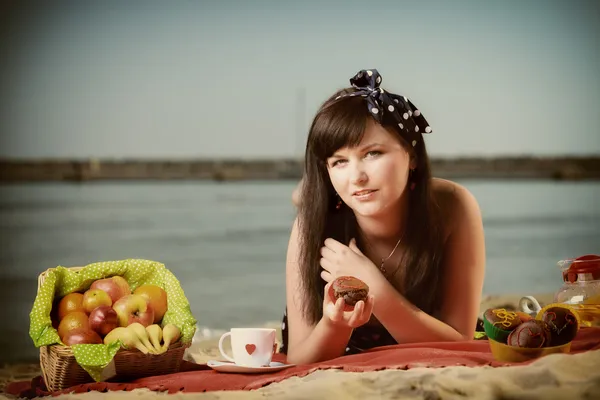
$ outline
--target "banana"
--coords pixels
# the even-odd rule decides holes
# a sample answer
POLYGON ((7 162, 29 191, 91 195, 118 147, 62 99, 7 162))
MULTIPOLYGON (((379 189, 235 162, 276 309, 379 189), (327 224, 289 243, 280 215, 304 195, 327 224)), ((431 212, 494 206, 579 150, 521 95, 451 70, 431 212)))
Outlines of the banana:
POLYGON ((146 329, 141 323, 135 322, 125 328, 131 330, 148 350, 152 354, 158 354, 159 349, 154 348, 154 347, 149 341, 149 337, 148 333, 146 329))
POLYGON ((163 331, 161 327, 157 324, 153 324, 146 327, 147 332, 150 340, 154 348, 157 352, 158 355, 164 352, 162 348, 161 343, 163 336, 163 331))
POLYGON ((163 327, 163 338, 164 342, 162 350, 167 351, 171 343, 175 342, 180 338, 181 332, 179 328, 175 325, 170 323, 163 327))
POLYGON ((148 354, 149 349, 144 346, 137 336, 133 330, 122 327, 117 327, 111 331, 105 336, 104 340, 104 344, 109 344, 121 339, 122 346, 126 349, 131 349, 136 348, 144 354, 148 354))

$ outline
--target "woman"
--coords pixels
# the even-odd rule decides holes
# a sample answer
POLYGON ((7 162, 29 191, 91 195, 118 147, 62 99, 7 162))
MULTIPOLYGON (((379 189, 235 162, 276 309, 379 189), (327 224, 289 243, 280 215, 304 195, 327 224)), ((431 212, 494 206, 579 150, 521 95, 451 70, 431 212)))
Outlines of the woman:
POLYGON ((288 362, 299 364, 318 362, 378 346, 399 343, 470 340, 475 330, 485 270, 485 247, 481 216, 477 202, 467 189, 450 181, 432 178, 422 134, 432 130, 419 110, 406 97, 389 93, 380 87, 381 77, 375 69, 361 71, 350 80, 352 87, 338 92, 323 104, 314 118, 307 141, 304 178, 300 185, 298 216, 292 227, 286 262, 286 314, 284 318, 282 352, 287 353, 288 362), (358 277, 370 287, 368 300, 357 303, 353 311, 343 311, 343 298, 333 302, 327 294, 333 278, 347 275, 358 277))

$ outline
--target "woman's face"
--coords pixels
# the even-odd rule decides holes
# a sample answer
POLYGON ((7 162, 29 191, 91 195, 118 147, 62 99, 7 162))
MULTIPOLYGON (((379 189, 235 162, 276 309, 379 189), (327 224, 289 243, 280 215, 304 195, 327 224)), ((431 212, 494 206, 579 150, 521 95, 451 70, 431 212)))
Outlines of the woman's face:
POLYGON ((365 133, 362 140, 358 146, 352 148, 346 147, 340 149, 327 159, 327 169, 334 188, 344 203, 350 207, 356 214, 363 216, 378 216, 386 212, 389 208, 398 204, 407 187, 409 169, 415 167, 408 152, 402 145, 395 133, 391 133, 373 120, 369 119, 367 123, 365 133))

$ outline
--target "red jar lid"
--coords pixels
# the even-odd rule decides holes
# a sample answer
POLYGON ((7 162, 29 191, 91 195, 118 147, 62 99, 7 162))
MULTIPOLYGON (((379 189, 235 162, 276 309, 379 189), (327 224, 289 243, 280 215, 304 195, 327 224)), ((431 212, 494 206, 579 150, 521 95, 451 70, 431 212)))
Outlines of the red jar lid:
POLYGON ((589 255, 585 255, 572 260, 571 265, 563 273, 563 281, 573 283, 577 281, 581 281, 600 280, 600 256, 591 254, 589 255))

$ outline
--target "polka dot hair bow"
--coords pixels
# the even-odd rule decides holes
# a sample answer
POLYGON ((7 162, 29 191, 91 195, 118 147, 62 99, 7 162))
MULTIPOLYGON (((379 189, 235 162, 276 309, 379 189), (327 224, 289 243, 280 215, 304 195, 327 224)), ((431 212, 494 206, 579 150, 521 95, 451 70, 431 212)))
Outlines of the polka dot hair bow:
POLYGON ((376 69, 360 70, 350 81, 352 85, 357 91, 336 97, 336 100, 343 97, 356 96, 360 96, 365 97, 371 114, 380 124, 385 118, 390 119, 397 126, 400 133, 403 138, 414 147, 419 143, 422 138, 421 133, 431 133, 432 129, 422 114, 407 97, 386 92, 380 85, 383 79, 376 69))

